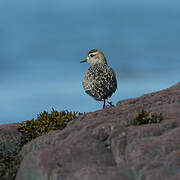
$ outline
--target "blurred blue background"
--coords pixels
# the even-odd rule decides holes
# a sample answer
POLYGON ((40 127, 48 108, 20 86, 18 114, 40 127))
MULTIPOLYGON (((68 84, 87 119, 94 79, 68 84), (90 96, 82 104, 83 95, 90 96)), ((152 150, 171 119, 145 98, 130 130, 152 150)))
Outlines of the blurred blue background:
POLYGON ((58 110, 66 109, 70 111, 76 111, 85 112, 94 111, 102 108, 103 103, 96 101, 89 96, 85 94, 81 84, 84 75, 89 66, 88 64, 80 64, 79 61, 85 59, 89 50, 96 48, 102 50, 107 58, 109 65, 113 67, 117 75, 118 83, 118 89, 111 99, 114 104, 123 99, 137 97, 150 92, 160 90, 171 86, 179 81, 180 73, 180 0, 151 0, 147 1, 141 0, 113 0, 109 1, 105 0, 78 0, 74 1, 66 0, 32 0, 28 1, 20 0, 13 1, 7 0, 1 0, 0 3, 0 124, 9 123, 35 118, 37 114, 45 110, 50 112, 52 107, 58 110))

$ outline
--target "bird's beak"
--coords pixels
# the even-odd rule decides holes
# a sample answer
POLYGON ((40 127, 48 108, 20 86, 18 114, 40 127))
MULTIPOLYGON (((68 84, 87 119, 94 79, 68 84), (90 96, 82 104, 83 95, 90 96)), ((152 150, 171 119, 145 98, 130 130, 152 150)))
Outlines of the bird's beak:
POLYGON ((87 59, 83 60, 79 62, 81 63, 87 62, 87 59))

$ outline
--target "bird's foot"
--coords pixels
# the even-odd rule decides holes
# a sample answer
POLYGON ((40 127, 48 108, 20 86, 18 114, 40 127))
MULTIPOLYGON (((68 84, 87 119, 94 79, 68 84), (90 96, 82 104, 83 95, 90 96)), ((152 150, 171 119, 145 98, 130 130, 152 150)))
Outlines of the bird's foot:
POLYGON ((108 106, 106 107, 113 107, 114 105, 113 106, 112 101, 108 101, 107 104, 108 102, 108 106))
POLYGON ((103 109, 113 107, 114 105, 113 106, 112 101, 107 101, 108 105, 105 105, 105 101, 104 100, 103 109))

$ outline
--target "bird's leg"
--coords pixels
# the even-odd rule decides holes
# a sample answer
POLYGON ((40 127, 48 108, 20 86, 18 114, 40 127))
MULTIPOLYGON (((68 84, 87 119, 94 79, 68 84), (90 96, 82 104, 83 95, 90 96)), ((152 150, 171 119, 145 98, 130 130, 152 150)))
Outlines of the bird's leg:
POLYGON ((110 106, 114 106, 111 101, 108 101, 108 103, 110 106))
POLYGON ((106 100, 104 98, 103 110, 105 107, 106 100))

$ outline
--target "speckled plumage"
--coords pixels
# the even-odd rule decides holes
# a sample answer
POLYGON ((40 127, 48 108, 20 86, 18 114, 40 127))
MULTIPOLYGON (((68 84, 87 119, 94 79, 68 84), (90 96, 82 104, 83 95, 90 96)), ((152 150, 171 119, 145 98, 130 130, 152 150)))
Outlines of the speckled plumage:
POLYGON ((86 74, 83 81, 83 87, 86 93, 88 94, 98 101, 102 101, 112 96, 112 94, 116 91, 117 87, 117 83, 114 71, 113 70, 113 69, 106 64, 95 64, 90 67, 86 73, 86 74))
POLYGON ((89 51, 87 59, 80 62, 87 62, 91 64, 91 66, 87 71, 86 73, 82 84, 85 91, 88 95, 92 96, 95 100, 100 101, 104 101, 104 104, 103 109, 105 106, 105 100, 112 96, 112 94, 116 91, 117 87, 117 83, 116 76, 114 70, 110 67, 108 65, 106 59, 104 55, 101 51, 97 49, 92 49, 94 50, 89 51))

